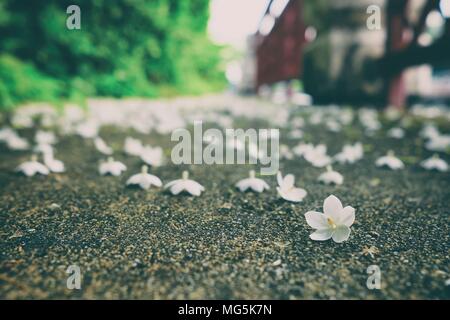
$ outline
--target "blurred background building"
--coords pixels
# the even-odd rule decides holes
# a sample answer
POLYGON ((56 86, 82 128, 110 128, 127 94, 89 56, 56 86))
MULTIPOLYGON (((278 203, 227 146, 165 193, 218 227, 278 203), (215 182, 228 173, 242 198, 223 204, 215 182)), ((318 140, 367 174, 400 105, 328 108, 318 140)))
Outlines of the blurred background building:
POLYGON ((279 87, 283 88, 287 96, 294 96, 297 89, 312 96, 316 103, 334 103, 392 105, 400 107, 413 103, 448 103, 450 99, 450 63, 449 0, 364 0, 352 1, 346 0, 324 1, 283 0, 268 0, 255 33, 248 37, 246 51, 241 67, 241 81, 238 86, 242 92, 252 91, 267 95, 279 96, 279 87), (375 12, 368 10, 374 6, 379 9, 380 28, 369 28, 367 21, 375 12), (293 89, 292 82, 300 84, 293 89))

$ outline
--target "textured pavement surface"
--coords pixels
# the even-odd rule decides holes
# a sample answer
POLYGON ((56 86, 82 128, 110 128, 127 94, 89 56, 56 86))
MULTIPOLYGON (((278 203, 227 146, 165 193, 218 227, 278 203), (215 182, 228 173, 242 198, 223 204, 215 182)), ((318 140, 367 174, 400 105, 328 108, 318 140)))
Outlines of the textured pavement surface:
MULTIPOLYGON (((343 174, 345 179, 343 186, 325 186, 316 181, 323 169, 314 168, 303 159, 283 160, 280 165, 282 172, 296 174, 296 184, 309 192, 302 203, 291 204, 276 196, 276 177, 263 177, 272 188, 264 194, 240 193, 234 187, 235 182, 247 176, 250 165, 196 166, 177 166, 170 164, 150 170, 166 183, 180 177, 182 170, 188 169, 191 177, 205 186, 206 190, 200 197, 173 196, 159 189, 144 190, 125 187, 125 180, 140 169, 140 159, 124 155, 121 150, 125 136, 130 135, 140 138, 144 143, 163 146, 166 154, 170 156, 170 137, 156 134, 144 135, 109 127, 102 128, 101 135, 117 151, 115 157, 127 165, 128 169, 121 177, 102 177, 97 173, 98 162, 105 158, 79 136, 60 137, 55 156, 65 162, 67 173, 27 178, 13 171, 16 166, 30 157, 28 152, 12 152, 0 144, 0 299, 84 298, 91 299, 393 299, 450 299, 450 288, 445 282, 450 278, 449 233, 450 173, 428 172, 418 166, 418 162, 432 155, 417 137, 419 126, 412 126, 403 140, 386 138, 383 130, 372 137, 364 136, 358 126, 346 127, 338 136, 317 126, 305 127, 304 141, 327 144, 331 155, 340 151, 344 143, 362 140, 366 152, 363 160, 353 165, 335 165, 334 169, 343 174), (356 218, 349 240, 341 245, 331 241, 315 242, 308 238, 312 230, 305 221, 303 214, 310 210, 322 211, 323 200, 332 193, 340 198, 344 206, 351 205, 356 209, 356 218), (374 161, 392 148, 406 163, 407 169, 396 172, 375 167, 374 161), (66 269, 70 264, 81 267, 82 281, 80 290, 66 289, 66 269), (369 265, 378 265, 381 271, 381 290, 369 290, 366 285, 369 265), (364 249, 372 246, 377 249, 372 257, 364 249)), ((292 147, 300 141, 284 138, 288 131, 282 130, 282 142, 292 147)), ((253 126, 243 120, 235 122, 235 127, 253 126)), ((24 136, 33 137, 33 130, 20 130, 24 136)))

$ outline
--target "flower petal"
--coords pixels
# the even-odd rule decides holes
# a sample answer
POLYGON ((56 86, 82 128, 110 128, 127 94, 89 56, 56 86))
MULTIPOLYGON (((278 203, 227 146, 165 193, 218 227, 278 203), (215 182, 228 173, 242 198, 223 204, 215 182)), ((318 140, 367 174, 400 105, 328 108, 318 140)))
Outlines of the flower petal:
POLYGON ((350 228, 344 225, 339 225, 334 231, 333 235, 332 236, 333 240, 337 243, 340 243, 345 241, 348 240, 350 233, 350 228))
POLYGON ((293 187, 294 185, 295 179, 294 175, 290 174, 289 174, 285 176, 283 180, 283 184, 280 186, 284 189, 288 189, 293 187))
POLYGON ((148 190, 151 186, 151 182, 147 179, 142 179, 139 184, 139 186, 143 189, 148 190))
POLYGON ((321 230, 316 230, 314 233, 310 234, 310 238, 313 240, 320 241, 324 241, 329 239, 332 237, 333 233, 332 229, 325 229, 321 230))
POLYGON ((184 181, 181 181, 174 184, 170 187, 170 190, 172 194, 177 195, 184 190, 185 190, 185 185, 184 181))
POLYGON ((263 189, 268 190, 270 189, 270 187, 266 182, 262 180, 263 182, 263 189))
POLYGON ((149 179, 150 183, 158 187, 161 187, 162 186, 162 182, 157 176, 151 175, 150 174, 149 179))
POLYGON ((347 206, 342 210, 341 215, 339 222, 339 223, 349 227, 354 223, 355 217, 355 210, 354 208, 350 206, 347 206))
POLYGON ((307 194, 306 190, 299 188, 293 188, 295 189, 291 189, 288 191, 284 191, 280 190, 279 192, 282 197, 286 200, 293 202, 299 202, 303 200, 303 199, 307 194))
POLYGON ((240 180, 236 183, 236 187, 242 192, 246 191, 249 187, 249 180, 248 178, 240 180))
POLYGON ((201 186, 194 184, 186 184, 186 190, 192 195, 196 196, 200 196, 201 192, 201 186))
POLYGON ((325 199, 324 202, 323 206, 324 214, 328 215, 336 221, 339 221, 339 216, 343 208, 341 201, 335 196, 331 195, 325 199))
POLYGON ((126 181, 126 185, 135 184, 139 184, 141 179, 141 175, 140 174, 136 174, 132 176, 126 181))
POLYGON ((280 171, 278 171, 277 176, 277 182, 280 187, 283 185, 283 179, 282 175, 280 171))
POLYGON ((174 180, 172 181, 171 181, 164 186, 164 189, 170 188, 172 186, 176 183, 177 183, 178 180, 174 180))
POLYGON ((321 230, 329 228, 329 224, 328 224, 326 216, 322 213, 317 212, 313 211, 308 211, 305 215, 306 220, 309 226, 310 226, 315 229, 321 230))
POLYGON ((193 180, 187 180, 185 183, 186 187, 185 187, 187 191, 193 195, 198 196, 199 196, 204 189, 202 185, 193 180))
POLYGON ((250 184, 251 189, 259 193, 263 192, 265 187, 264 185, 264 181, 260 181, 256 179, 253 182, 252 180, 251 186, 250 184))

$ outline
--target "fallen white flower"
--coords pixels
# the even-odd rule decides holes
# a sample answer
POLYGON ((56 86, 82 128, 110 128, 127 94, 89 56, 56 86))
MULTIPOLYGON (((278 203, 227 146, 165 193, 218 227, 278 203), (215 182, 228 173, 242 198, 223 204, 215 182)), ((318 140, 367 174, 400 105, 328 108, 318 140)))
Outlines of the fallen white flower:
POLYGON ((149 189, 153 184, 157 187, 161 187, 162 183, 160 179, 156 176, 148 173, 148 167, 144 164, 141 169, 141 173, 137 174, 134 175, 129 178, 126 183, 128 185, 138 185, 143 189, 149 189))
POLYGON ((279 156, 284 159, 291 160, 293 159, 294 155, 291 151, 289 147, 289 146, 283 144, 281 145, 280 146, 279 151, 280 155, 279 156))
POLYGON ((326 184, 331 184, 340 185, 342 184, 344 179, 342 175, 336 171, 333 170, 331 166, 327 166, 327 170, 326 172, 321 174, 318 178, 318 181, 322 182, 326 184))
POLYGON ((308 151, 312 150, 314 147, 313 145, 309 143, 308 144, 302 143, 300 143, 295 147, 293 149, 294 154, 300 157, 305 155, 308 151))
POLYGON ((331 164, 332 160, 326 153, 327 149, 326 145, 321 144, 307 151, 304 155, 304 159, 310 163, 315 167, 321 168, 331 164))
POLYGON ((446 134, 448 135, 441 135, 435 136, 428 141, 425 146, 428 150, 435 151, 440 151, 444 152, 448 149, 450 148, 450 135, 446 134))
POLYGON ((402 161, 396 157, 393 151, 388 151, 387 155, 382 157, 378 158, 375 163, 377 167, 388 167, 393 170, 403 169, 404 165, 402 161))
POLYGON ((291 119, 291 126, 294 128, 298 128, 296 129, 304 127, 305 122, 303 118, 299 117, 298 117, 291 119))
POLYGON ((13 136, 16 136, 17 134, 14 130, 8 127, 3 127, 5 128, 0 129, 0 141, 4 141, 5 142, 13 136))
POLYGON ((397 109, 395 107, 389 106, 384 113, 385 116, 387 120, 391 121, 395 121, 400 119, 402 115, 402 113, 397 109))
POLYGON ((294 139, 300 139, 302 138, 304 134, 302 130, 298 129, 293 129, 295 130, 290 131, 288 135, 289 138, 294 139))
POLYGON ((432 139, 441 135, 439 131, 435 125, 430 123, 424 125, 419 134, 422 138, 428 139, 432 139))
POLYGON ((421 162, 421 166, 426 169, 429 170, 435 170, 439 171, 444 172, 448 171, 448 165, 446 161, 442 159, 436 154, 431 157, 421 162))
POLYGON ((41 153, 44 154, 53 152, 53 149, 52 145, 48 144, 37 144, 33 149, 33 151, 37 153, 41 153))
POLYGON ((172 194, 177 195, 183 191, 184 191, 194 196, 199 196, 204 189, 204 187, 197 182, 189 179, 189 175, 188 171, 183 171, 182 175, 182 179, 178 179, 170 182, 164 186, 165 189, 169 189, 172 194))
POLYGON ((341 124, 334 120, 328 120, 325 124, 325 125, 329 131, 334 132, 340 132, 342 128, 341 124))
POLYGON ((125 140, 124 147, 124 152, 130 155, 135 156, 140 156, 144 148, 142 143, 139 139, 135 139, 131 137, 127 137, 125 140))
POLYGON ((38 174, 47 175, 49 174, 49 169, 43 164, 37 161, 37 156, 33 154, 30 161, 27 161, 23 163, 16 168, 16 171, 24 173, 27 176, 33 176, 38 173, 38 174))
POLYGON ((236 183, 236 187, 242 192, 244 192, 249 189, 259 193, 263 192, 265 190, 269 190, 270 188, 268 184, 263 180, 255 177, 255 172, 256 171, 253 170, 249 171, 249 178, 247 178, 243 179, 236 183))
POLYGON ((77 125, 76 129, 76 133, 79 135, 84 138, 95 138, 98 134, 99 128, 96 122, 94 121, 87 121, 81 123, 77 125))
POLYGON ((27 140, 17 135, 12 135, 14 136, 10 136, 6 141, 7 147, 12 150, 25 150, 29 149, 30 146, 27 140))
POLYGON ((100 137, 96 137, 94 140, 94 144, 96 149, 101 153, 105 155, 109 155, 113 154, 113 149, 106 144, 104 140, 100 137))
POLYGON ((44 144, 51 145, 56 143, 56 137, 54 133, 53 132, 47 131, 38 130, 35 135, 35 140, 37 144, 44 144))
POLYGON ((65 171, 65 167, 63 162, 54 158, 53 153, 53 149, 50 149, 52 150, 43 153, 44 163, 51 172, 57 173, 61 173, 65 171))
POLYGON ((311 114, 310 119, 309 117, 309 122, 314 125, 318 125, 318 124, 322 123, 323 119, 323 114, 320 112, 316 111, 315 113, 311 114))
POLYGON ((346 163, 350 163, 350 164, 354 163, 359 160, 362 159, 363 155, 363 148, 362 144, 358 142, 353 145, 345 145, 343 148, 342 152, 341 152, 334 156, 334 160, 342 164, 346 163))
POLYGON ((307 194, 306 189, 298 188, 294 187, 295 179, 294 175, 290 174, 287 175, 283 178, 280 170, 277 174, 277 181, 279 186, 276 189, 279 195, 284 199, 288 201, 294 202, 298 202, 302 201, 307 194))
POLYGON ((11 122, 13 126, 13 127, 20 128, 31 128, 34 124, 32 117, 30 115, 20 114, 17 113, 12 117, 11 122))
POLYGON ((106 162, 102 162, 99 166, 99 173, 102 175, 110 174, 114 176, 119 176, 122 172, 126 170, 126 167, 122 162, 116 161, 111 157, 109 157, 106 162))
POLYGON ((355 217, 355 209, 350 206, 343 207, 341 202, 335 195, 331 195, 325 199, 323 206, 323 213, 312 211, 306 212, 305 217, 308 225, 317 230, 310 235, 310 239, 318 241, 323 241, 332 238, 337 244, 348 240, 351 231, 350 227, 354 223, 355 217))
POLYGON ((387 133, 387 136, 391 138, 400 139, 402 139, 405 135, 405 131, 401 128, 397 127, 393 127, 395 128, 391 128, 387 133))
POLYGON ((151 146, 145 146, 142 151, 140 155, 141 160, 147 164, 155 167, 157 166, 161 166, 163 163, 164 158, 163 155, 163 151, 161 147, 156 147, 152 148, 151 146))

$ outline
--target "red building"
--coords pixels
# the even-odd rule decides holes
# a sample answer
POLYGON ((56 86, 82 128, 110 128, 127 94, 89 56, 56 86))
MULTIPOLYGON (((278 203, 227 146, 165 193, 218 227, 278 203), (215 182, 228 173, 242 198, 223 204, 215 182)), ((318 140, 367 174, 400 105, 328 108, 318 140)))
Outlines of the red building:
POLYGON ((286 80, 297 79, 301 76, 302 70, 302 52, 305 41, 304 37, 305 29, 301 13, 303 0, 271 0, 261 21, 259 30, 257 35, 256 54, 257 65, 256 86, 258 88, 264 84, 272 84, 277 82, 286 80))

